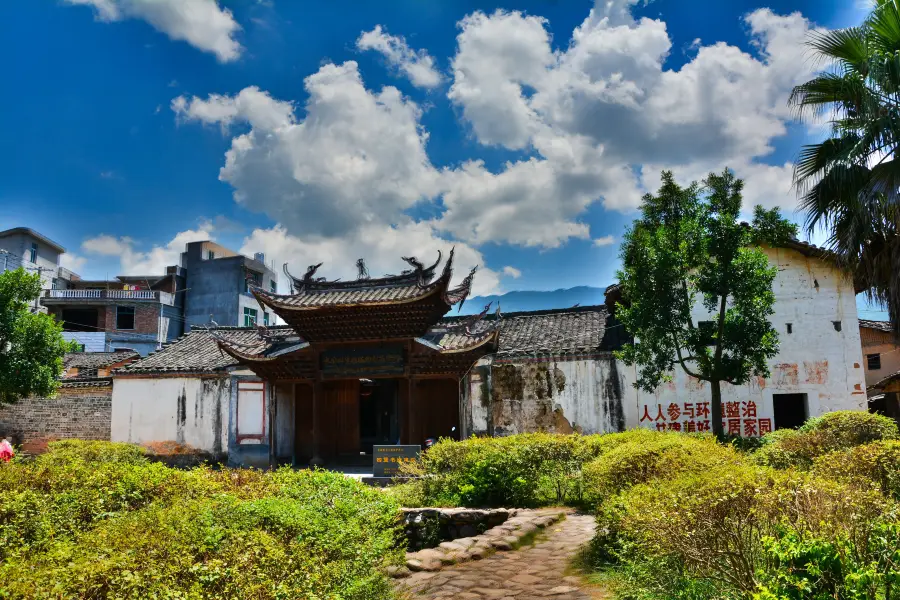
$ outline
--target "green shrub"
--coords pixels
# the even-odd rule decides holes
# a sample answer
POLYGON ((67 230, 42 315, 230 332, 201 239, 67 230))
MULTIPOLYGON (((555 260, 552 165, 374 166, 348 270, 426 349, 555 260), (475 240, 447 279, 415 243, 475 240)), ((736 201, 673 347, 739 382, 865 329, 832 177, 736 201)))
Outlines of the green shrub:
POLYGON ((770 433, 763 437, 763 446, 753 455, 754 459, 758 464, 779 469, 785 469, 793 467, 804 469, 810 468, 816 458, 828 452, 829 448, 826 437, 820 432, 806 432, 802 433, 796 430, 784 429, 770 433))
POLYGON ((800 428, 799 432, 808 432, 817 431, 826 433, 834 444, 840 447, 848 447, 861 445, 880 440, 896 439, 900 436, 897 425, 893 419, 881 415, 860 411, 834 411, 810 419, 800 428))
POLYGON ((754 595, 754 600, 831 600, 837 598, 897 598, 900 591, 900 522, 895 514, 887 515, 876 524, 863 544, 856 544, 845 536, 832 541, 804 536, 789 527, 781 528, 775 536, 764 539, 766 554, 771 566, 761 574, 760 591, 754 595))
POLYGON ((587 436, 538 433, 522 434, 499 438, 474 437, 460 442, 442 440, 422 456, 421 462, 401 467, 405 474, 420 479, 400 486, 391 492, 407 506, 492 506, 585 505, 583 468, 586 463, 625 444, 638 445, 676 435, 641 429, 635 429, 626 432, 587 436))
POLYGON ((274 471, 196 469, 184 472, 118 452, 121 448, 51 448, 50 456, 27 463, 0 465, 0 485, 9 484, 0 495, 0 598, 325 598, 372 600, 392 597, 383 567, 402 561, 397 504, 390 496, 336 473, 282 470, 274 471))
POLYGON ((419 463, 404 467, 405 474, 421 477, 400 489, 405 499, 435 506, 515 506, 522 507, 550 504, 577 503, 581 496, 581 465, 590 458, 593 450, 586 440, 597 436, 561 435, 541 433, 535 433, 496 438, 472 438, 459 442, 443 439, 425 453, 419 463))
POLYGON ((115 463, 142 464, 147 461, 145 450, 141 447, 133 444, 98 441, 89 441, 72 439, 55 441, 48 443, 48 452, 39 455, 36 459, 39 463, 69 462, 76 459, 93 463, 115 463))
POLYGON ((712 436, 691 436, 673 433, 667 433, 650 436, 636 436, 617 445, 584 466, 585 500, 593 505, 631 486, 646 482, 658 477, 676 477, 683 473, 706 469, 723 464, 738 464, 742 460, 738 453, 730 447, 719 445, 712 436))
POLYGON ((728 591, 734 597, 745 597, 757 591, 760 574, 771 569, 771 557, 766 554, 766 539, 774 535, 785 522, 805 536, 829 540, 849 539, 858 547, 865 547, 873 533, 873 525, 885 510, 885 501, 880 493, 794 471, 782 472, 746 464, 723 463, 704 470, 689 471, 672 478, 660 477, 630 488, 605 503, 593 548, 597 562, 618 563, 633 575, 656 573, 641 585, 658 592, 666 580, 696 583, 728 591))
POLYGON ((848 449, 830 453, 820 457, 814 463, 813 472, 822 476, 847 481, 873 482, 886 494, 891 496, 896 500, 900 500, 900 440, 883 440, 848 449))
POLYGON ((879 415, 858 411, 835 411, 809 420, 798 430, 779 430, 766 435, 763 439, 763 447, 753 455, 759 464, 781 469, 792 467, 803 469, 811 468, 816 459, 828 453, 881 440, 898 439, 898 429, 893 420, 879 415))

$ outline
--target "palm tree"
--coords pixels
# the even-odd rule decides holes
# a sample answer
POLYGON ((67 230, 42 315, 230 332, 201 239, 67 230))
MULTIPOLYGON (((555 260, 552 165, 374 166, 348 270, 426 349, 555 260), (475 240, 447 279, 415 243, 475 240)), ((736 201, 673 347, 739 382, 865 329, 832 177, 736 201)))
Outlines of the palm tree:
POLYGON ((812 33, 807 43, 813 53, 827 67, 817 77, 793 89, 789 102, 801 116, 829 117, 831 136, 821 143, 803 146, 795 166, 794 177, 806 215, 806 226, 809 233, 822 225, 829 233, 828 246, 838 254, 844 264, 853 274, 857 290, 865 290, 870 298, 887 306, 896 338, 900 339, 900 248, 900 157, 896 153, 900 139, 900 0, 876 0, 872 12, 859 27, 812 33))

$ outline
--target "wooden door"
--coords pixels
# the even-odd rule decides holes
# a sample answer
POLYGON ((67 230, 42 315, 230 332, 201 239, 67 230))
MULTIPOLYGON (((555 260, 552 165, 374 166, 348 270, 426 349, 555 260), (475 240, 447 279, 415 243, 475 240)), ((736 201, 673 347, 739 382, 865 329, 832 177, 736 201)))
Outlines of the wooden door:
POLYGON ((460 413, 459 386, 456 379, 432 379, 420 381, 417 387, 415 404, 417 419, 421 424, 423 437, 431 437, 435 438, 448 437, 459 439, 460 427, 460 413))
POLYGON ((311 384, 295 384, 294 397, 295 401, 294 416, 295 420, 294 441, 294 455, 296 464, 304 464, 312 458, 314 453, 313 412, 313 389, 311 384))
POLYGON ((344 454, 358 454, 360 450, 359 407, 360 384, 358 380, 328 382, 324 387, 326 408, 325 413, 327 423, 323 423, 323 428, 329 434, 323 438, 324 448, 330 448, 332 457, 344 454))

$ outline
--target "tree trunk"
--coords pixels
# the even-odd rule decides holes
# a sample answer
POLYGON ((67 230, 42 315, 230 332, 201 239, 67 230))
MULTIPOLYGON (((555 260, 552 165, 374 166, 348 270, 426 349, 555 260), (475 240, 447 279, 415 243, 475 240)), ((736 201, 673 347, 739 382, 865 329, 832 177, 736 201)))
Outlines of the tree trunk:
POLYGON ((711 428, 713 433, 720 437, 724 432, 722 417, 721 380, 710 380, 711 394, 711 428))

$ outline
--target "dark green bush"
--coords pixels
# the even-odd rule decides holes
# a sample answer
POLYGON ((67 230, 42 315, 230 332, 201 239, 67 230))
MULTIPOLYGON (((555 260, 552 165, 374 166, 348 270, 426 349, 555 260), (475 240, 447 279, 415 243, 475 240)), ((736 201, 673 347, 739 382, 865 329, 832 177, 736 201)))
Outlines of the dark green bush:
POLYGON ((89 450, 100 462, 85 460, 85 452, 51 449, 49 455, 29 463, 0 465, 0 483, 10 486, 0 496, 0 598, 331 598, 377 600, 392 597, 383 567, 402 560, 398 536, 398 505, 390 496, 336 473, 282 470, 272 472, 198 469, 179 471, 123 453, 117 448, 89 450))

